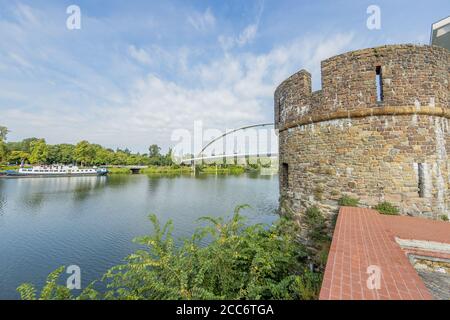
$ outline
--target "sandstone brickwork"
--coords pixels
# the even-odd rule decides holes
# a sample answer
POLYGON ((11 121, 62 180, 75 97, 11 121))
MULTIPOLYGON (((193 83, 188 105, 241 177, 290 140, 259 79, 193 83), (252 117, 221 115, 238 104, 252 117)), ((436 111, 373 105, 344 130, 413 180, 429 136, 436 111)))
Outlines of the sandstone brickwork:
POLYGON ((360 198, 363 205, 372 206, 382 201, 389 201, 400 208, 402 214, 435 218, 450 214, 450 53, 446 48, 410 45, 392 45, 350 52, 322 61, 322 91, 311 92, 311 75, 303 69, 282 83, 275 92, 275 121, 279 134, 281 208, 301 215, 310 205, 317 205, 329 214, 337 212, 339 198, 345 195, 360 198))

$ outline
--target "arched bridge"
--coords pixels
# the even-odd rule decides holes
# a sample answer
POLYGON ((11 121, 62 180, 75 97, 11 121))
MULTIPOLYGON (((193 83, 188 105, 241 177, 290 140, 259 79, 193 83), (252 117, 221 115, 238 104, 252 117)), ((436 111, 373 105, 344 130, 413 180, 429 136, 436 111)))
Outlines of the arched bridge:
POLYGON ((229 131, 223 134, 216 137, 206 144, 204 146, 196 156, 192 158, 182 160, 181 163, 190 163, 195 164, 195 162, 206 160, 222 159, 231 158, 256 157, 269 157, 278 156, 278 151, 256 152, 236 152, 227 154, 213 155, 204 155, 205 150, 216 142, 232 134, 249 129, 267 127, 274 126, 274 123, 265 123, 259 124, 249 125, 235 129, 229 131))

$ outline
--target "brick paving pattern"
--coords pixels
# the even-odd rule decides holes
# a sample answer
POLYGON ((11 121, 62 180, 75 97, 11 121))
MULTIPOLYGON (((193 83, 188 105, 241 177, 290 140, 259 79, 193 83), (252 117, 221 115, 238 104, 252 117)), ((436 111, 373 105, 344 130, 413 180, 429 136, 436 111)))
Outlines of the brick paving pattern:
POLYGON ((445 222, 432 221, 419 218, 392 216, 383 216, 374 210, 361 208, 342 207, 337 220, 320 294, 319 300, 337 299, 366 300, 426 300, 433 299, 433 297, 416 271, 408 260, 407 255, 395 241, 395 237, 407 239, 424 240, 449 243, 450 224, 445 222), (370 276, 367 269, 371 266, 379 267, 381 272, 379 289, 369 289, 367 282, 370 276))

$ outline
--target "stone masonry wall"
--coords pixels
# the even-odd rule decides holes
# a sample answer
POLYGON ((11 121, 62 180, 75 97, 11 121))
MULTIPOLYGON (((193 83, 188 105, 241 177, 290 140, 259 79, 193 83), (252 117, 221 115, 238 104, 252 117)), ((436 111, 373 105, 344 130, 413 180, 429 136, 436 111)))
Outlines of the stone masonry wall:
POLYGON ((337 200, 344 194, 360 198, 363 204, 371 206, 383 201, 393 202, 405 214, 434 218, 450 214, 450 99, 449 90, 450 52, 443 48, 425 46, 397 45, 354 51, 322 61, 322 91, 311 92, 311 75, 303 69, 282 83, 275 92, 275 123, 279 130, 280 162, 280 191, 282 208, 288 208, 301 215, 308 206, 317 205, 330 214, 337 211, 337 200), (377 101, 377 91, 376 78, 377 70, 381 71, 382 101, 377 101))

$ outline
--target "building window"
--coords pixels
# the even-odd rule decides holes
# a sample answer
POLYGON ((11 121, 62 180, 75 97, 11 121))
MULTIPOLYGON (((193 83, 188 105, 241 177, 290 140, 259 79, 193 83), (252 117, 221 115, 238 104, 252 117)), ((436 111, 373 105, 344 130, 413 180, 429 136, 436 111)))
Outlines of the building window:
POLYGON ((379 103, 383 101, 383 85, 382 80, 383 82, 382 75, 382 70, 381 66, 377 66, 376 69, 376 88, 377 102, 379 102, 379 103))
POLYGON ((424 163, 418 163, 418 192, 420 197, 423 198, 424 198, 426 193, 425 188, 425 167, 424 163))
POLYGON ((289 165, 286 163, 282 163, 281 171, 281 183, 283 188, 289 188, 289 165))

